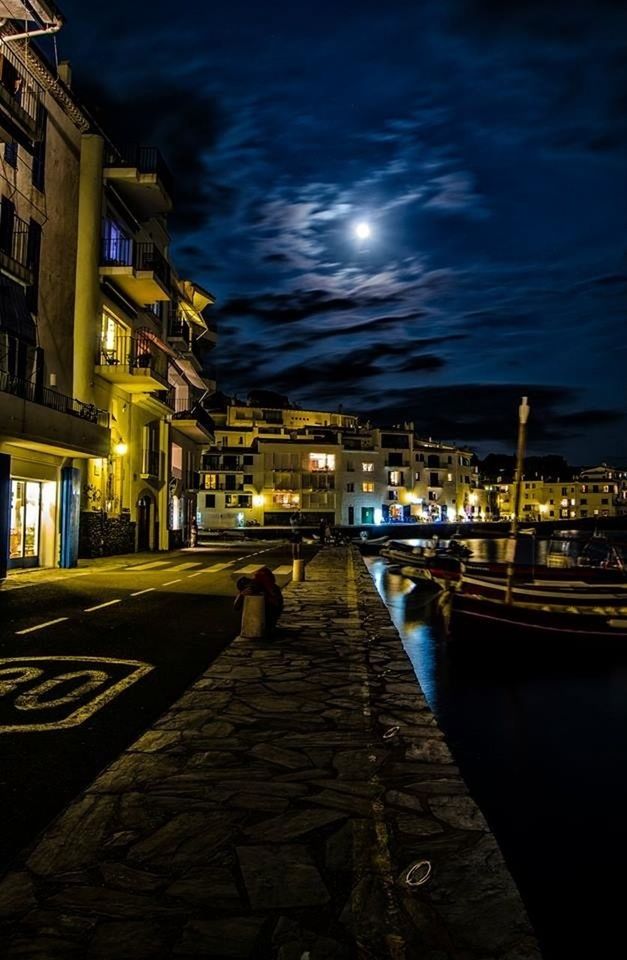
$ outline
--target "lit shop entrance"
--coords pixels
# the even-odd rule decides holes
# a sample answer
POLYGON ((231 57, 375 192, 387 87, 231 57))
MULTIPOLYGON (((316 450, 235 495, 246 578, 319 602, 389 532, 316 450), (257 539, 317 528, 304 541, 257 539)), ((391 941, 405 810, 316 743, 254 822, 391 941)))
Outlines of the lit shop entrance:
POLYGON ((11 479, 10 533, 9 568, 39 566, 40 560, 42 484, 36 481, 11 479))

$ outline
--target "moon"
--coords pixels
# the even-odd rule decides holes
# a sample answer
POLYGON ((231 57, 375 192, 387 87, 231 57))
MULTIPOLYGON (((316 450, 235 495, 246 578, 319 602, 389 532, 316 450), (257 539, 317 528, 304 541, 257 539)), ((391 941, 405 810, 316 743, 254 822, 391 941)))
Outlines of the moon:
POLYGON ((357 223, 354 229, 355 234, 358 239, 363 240, 368 239, 371 235, 371 228, 369 223, 364 221, 357 223))

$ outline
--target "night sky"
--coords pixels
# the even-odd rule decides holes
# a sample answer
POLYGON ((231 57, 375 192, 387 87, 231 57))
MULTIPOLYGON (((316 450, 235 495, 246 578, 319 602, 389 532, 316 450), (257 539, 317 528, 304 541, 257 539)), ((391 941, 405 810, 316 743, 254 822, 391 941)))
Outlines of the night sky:
POLYGON ((179 271, 215 292, 219 344, 216 357, 220 390, 243 397, 253 388, 274 389, 303 406, 343 409, 389 423, 412 419, 420 434, 470 445, 481 455, 515 448, 516 406, 522 393, 530 396, 529 452, 563 454, 574 464, 627 463, 625 437, 627 339, 625 325, 627 274, 627 6, 622 2, 530 2, 483 0, 260 2, 233 0, 227 3, 110 0, 100 4, 58 0, 68 22, 57 38, 58 56, 72 61, 77 89, 83 91, 98 118, 120 143, 138 140, 160 146, 177 178, 176 213, 171 219, 172 249, 179 271), (353 227, 363 220, 371 225, 371 239, 358 241, 353 227))

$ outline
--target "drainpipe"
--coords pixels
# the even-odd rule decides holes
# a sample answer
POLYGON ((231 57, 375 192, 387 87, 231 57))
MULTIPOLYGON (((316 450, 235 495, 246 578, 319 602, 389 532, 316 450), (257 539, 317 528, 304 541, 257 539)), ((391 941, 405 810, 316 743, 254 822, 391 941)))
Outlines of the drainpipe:
MULTIPOLYGON (((41 29, 14 34, 0 36, 0 43, 18 40, 27 39, 44 35, 49 35, 58 32, 63 25, 63 21, 55 20, 50 26, 41 29)), ((0 25, 1 28, 6 22, 6 18, 0 25)))

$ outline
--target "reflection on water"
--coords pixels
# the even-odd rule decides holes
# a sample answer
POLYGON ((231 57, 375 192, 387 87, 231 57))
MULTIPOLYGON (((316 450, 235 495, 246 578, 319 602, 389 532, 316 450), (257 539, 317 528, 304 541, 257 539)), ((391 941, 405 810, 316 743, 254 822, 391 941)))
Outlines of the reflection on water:
MULTIPOLYGON (((627 842, 627 650, 599 651, 588 648, 508 646, 506 635, 498 647, 485 648, 478 636, 452 646, 443 636, 432 595, 405 578, 377 557, 367 560, 375 582, 402 637, 420 685, 445 734, 470 789, 490 823, 526 903, 547 959, 614 957, 613 942, 622 942, 627 842)), ((471 541, 477 559, 499 554, 499 541, 471 541)))

